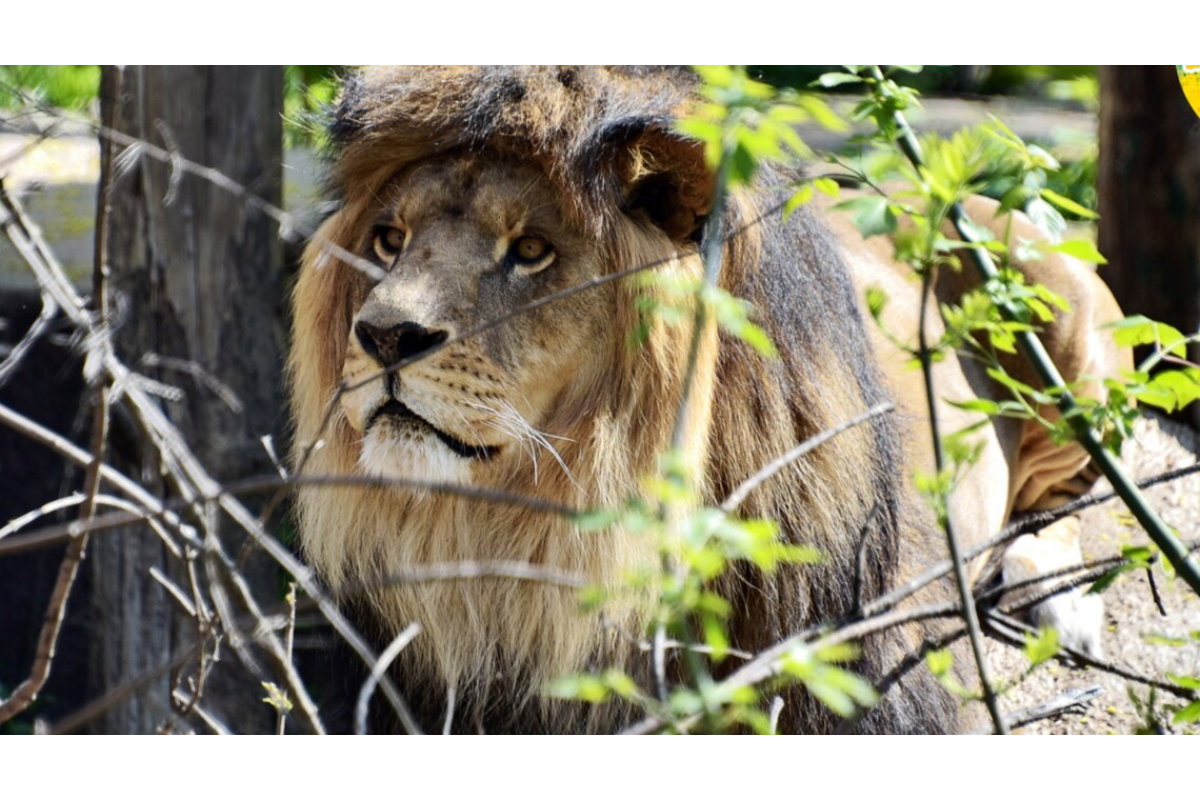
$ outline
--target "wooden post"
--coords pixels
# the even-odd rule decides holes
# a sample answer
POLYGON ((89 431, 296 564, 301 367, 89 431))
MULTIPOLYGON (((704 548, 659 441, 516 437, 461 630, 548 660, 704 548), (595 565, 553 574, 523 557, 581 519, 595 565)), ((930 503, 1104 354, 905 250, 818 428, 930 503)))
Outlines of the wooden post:
MULTIPOLYGON (((285 417, 281 380, 284 346, 282 310, 284 295, 281 248, 274 223, 213 184, 143 155, 124 170, 119 156, 110 197, 112 208, 108 261, 112 268, 110 305, 121 359, 143 373, 183 390, 184 398, 162 404, 212 474, 223 481, 272 470, 259 438, 279 431, 285 417)), ((282 113, 282 67, 147 67, 106 67, 102 79, 102 112, 107 126, 215 169, 275 205, 281 203, 282 113)), ((143 527, 97 538, 91 557, 94 625, 92 695, 96 697, 166 662, 192 639, 191 626, 183 624, 172 599, 147 573, 151 566, 178 575, 178 564, 167 565, 161 544, 143 527)), ((261 700, 261 687, 244 672, 232 678, 233 653, 223 647, 218 682, 205 693, 205 705, 239 731, 268 730, 274 714, 261 700)), ((109 711, 99 729, 109 732, 151 732, 170 717, 169 676, 162 676, 147 689, 109 711)), ((118 417, 114 448, 135 477, 165 493, 153 447, 140 446, 132 430, 122 443, 118 417)), ((273 565, 262 564, 247 570, 266 602, 276 598, 273 565)), ((230 540, 227 545, 235 554, 243 542, 230 540)))
MULTIPOLYGON (((1200 121, 1190 107, 1180 87, 1174 66, 1105 66, 1100 68, 1101 90, 1098 192, 1100 213, 1099 246, 1109 261, 1103 274, 1127 314, 1142 314, 1192 333, 1200 326, 1200 121)), ((1200 423, 1200 410, 1193 408, 1190 418, 1193 424, 1200 423)), ((1192 348, 1193 361, 1200 357, 1200 348, 1192 348)))

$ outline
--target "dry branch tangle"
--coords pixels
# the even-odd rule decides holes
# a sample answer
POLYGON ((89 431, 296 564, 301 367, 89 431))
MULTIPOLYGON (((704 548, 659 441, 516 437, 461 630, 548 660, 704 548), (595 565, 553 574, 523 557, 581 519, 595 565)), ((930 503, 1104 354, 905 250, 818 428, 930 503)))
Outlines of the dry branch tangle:
MULTIPOLYGON (((219 487, 215 488, 209 487, 213 494, 203 494, 193 495, 198 503, 203 505, 204 501, 214 501, 223 497, 219 487)), ((144 509, 145 513, 152 515, 162 516, 162 510, 150 499, 144 509)), ((925 609, 926 614, 930 612, 930 609, 925 609)))

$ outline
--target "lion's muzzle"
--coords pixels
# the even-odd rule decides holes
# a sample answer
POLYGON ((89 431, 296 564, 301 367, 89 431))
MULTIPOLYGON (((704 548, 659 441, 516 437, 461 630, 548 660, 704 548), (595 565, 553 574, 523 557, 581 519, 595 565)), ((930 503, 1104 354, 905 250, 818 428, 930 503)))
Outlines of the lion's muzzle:
POLYGON ((387 368, 422 354, 447 341, 448 335, 445 330, 431 330, 415 322, 404 322, 391 326, 378 326, 366 321, 359 321, 355 326, 355 333, 365 353, 387 368))

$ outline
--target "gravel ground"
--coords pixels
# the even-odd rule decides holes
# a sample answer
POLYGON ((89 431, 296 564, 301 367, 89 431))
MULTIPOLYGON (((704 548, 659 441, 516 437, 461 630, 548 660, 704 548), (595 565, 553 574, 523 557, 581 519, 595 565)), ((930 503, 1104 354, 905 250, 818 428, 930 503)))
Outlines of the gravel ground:
MULTIPOLYGON (((1145 571, 1123 574, 1103 595, 1105 606, 1104 656, 1108 660, 1141 674, 1164 680, 1167 674, 1200 676, 1200 640, 1174 647, 1146 641, 1151 634, 1186 639, 1189 632, 1200 631, 1200 601, 1181 580, 1164 579, 1160 570, 1157 581, 1167 616, 1163 616, 1155 605, 1145 571)), ((1145 717, 1137 712, 1131 692, 1144 702, 1149 688, 1091 667, 1078 669, 1053 661, 1042 666, 1001 700, 1006 713, 1044 703, 1073 689, 1100 686, 1104 694, 1087 704, 1082 712, 1069 713, 1021 728, 1023 733, 1066 734, 1132 733, 1145 717)), ((1138 480, 1195 463, 1200 450, 1197 434, 1189 428, 1158 417, 1147 417, 1138 423, 1134 440, 1126 444, 1123 461, 1138 480)), ((1100 558, 1119 553, 1122 546, 1148 543, 1148 537, 1130 518, 1118 500, 1082 512, 1082 548, 1085 558, 1100 558)), ((1186 540, 1200 535, 1200 473, 1148 490, 1148 498, 1167 522, 1186 540)), ((1028 663, 1020 652, 995 641, 988 641, 989 662, 996 681, 1018 677, 1028 663)), ((1165 732, 1197 732, 1197 726, 1166 726, 1165 732)), ((1177 701, 1159 691, 1157 707, 1177 701)), ((1110 491, 1107 481, 1102 481, 1096 492, 1110 491)), ((1168 723, 1172 714, 1159 714, 1168 723)))

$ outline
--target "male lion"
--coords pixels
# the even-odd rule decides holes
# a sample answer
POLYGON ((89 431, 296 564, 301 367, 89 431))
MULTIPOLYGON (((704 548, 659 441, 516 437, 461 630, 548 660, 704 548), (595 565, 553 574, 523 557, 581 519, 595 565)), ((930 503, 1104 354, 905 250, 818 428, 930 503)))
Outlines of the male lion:
MULTIPOLYGON (((691 332, 656 320, 644 346, 629 345, 646 288, 629 279, 598 280, 648 262, 695 274, 713 184, 698 144, 673 131, 672 121, 694 96, 694 78, 679 70, 574 68, 389 68, 368 71, 349 80, 332 131, 337 153, 331 176, 340 204, 307 250, 294 301, 295 333, 290 362, 297 456, 307 474, 355 475, 454 484, 538 498, 576 509, 616 507, 635 495, 671 441, 691 332), (535 301, 591 281, 595 286, 528 308, 535 301), (381 379, 382 366, 407 363, 381 379), (346 251, 376 266, 365 271, 346 251)), ((304 487, 298 501, 303 550, 331 587, 359 596, 385 638, 417 620, 423 630, 401 655, 395 674, 424 726, 467 731, 612 731, 635 719, 632 707, 616 702, 595 706, 546 699, 540 690, 551 677, 615 665, 652 687, 650 656, 637 644, 648 628, 644 603, 614 600, 599 614, 581 614, 575 590, 551 582, 502 577, 407 583, 387 579, 420 564, 516 562, 552 569, 611 587, 656 555, 652 543, 627 530, 582 533, 567 518, 524 506, 395 486, 304 487)), ((706 502, 718 504, 747 477, 791 447, 889 398, 889 390, 858 311, 855 284, 885 284, 900 316, 912 287, 897 278, 885 246, 839 227, 840 242, 805 208, 788 219, 769 213, 792 176, 769 172, 726 205, 723 288, 750 301, 780 354, 769 361, 713 328, 703 333, 683 442, 706 502)), ((734 608, 729 623, 733 647, 757 652, 818 621, 839 619, 944 555, 943 542, 904 477, 928 455, 920 392, 900 370, 895 385, 904 412, 876 417, 821 446, 749 495, 738 513, 777 521, 784 541, 815 546, 827 556, 821 565, 785 567, 770 575, 742 566, 719 586, 734 608)), ((969 544, 994 533, 1012 508, 1035 506, 1087 465, 1079 450, 1049 450, 1036 431, 1000 422, 956 509, 969 544)), ((1115 309, 1092 275, 1052 265, 1036 277, 1069 295, 1077 313, 1049 342, 1068 375, 1103 372, 1112 355, 1097 338, 1078 348, 1073 337, 1115 309)), ((944 731, 958 728, 956 704, 921 668, 908 673, 856 727, 864 731, 944 731)), ((916 625, 867 637, 854 669, 876 681, 917 649, 928 629, 916 625)), ((838 719, 803 690, 785 691, 781 731, 832 731, 838 719)), ((942 365, 947 392, 995 392, 964 364, 942 365)))

